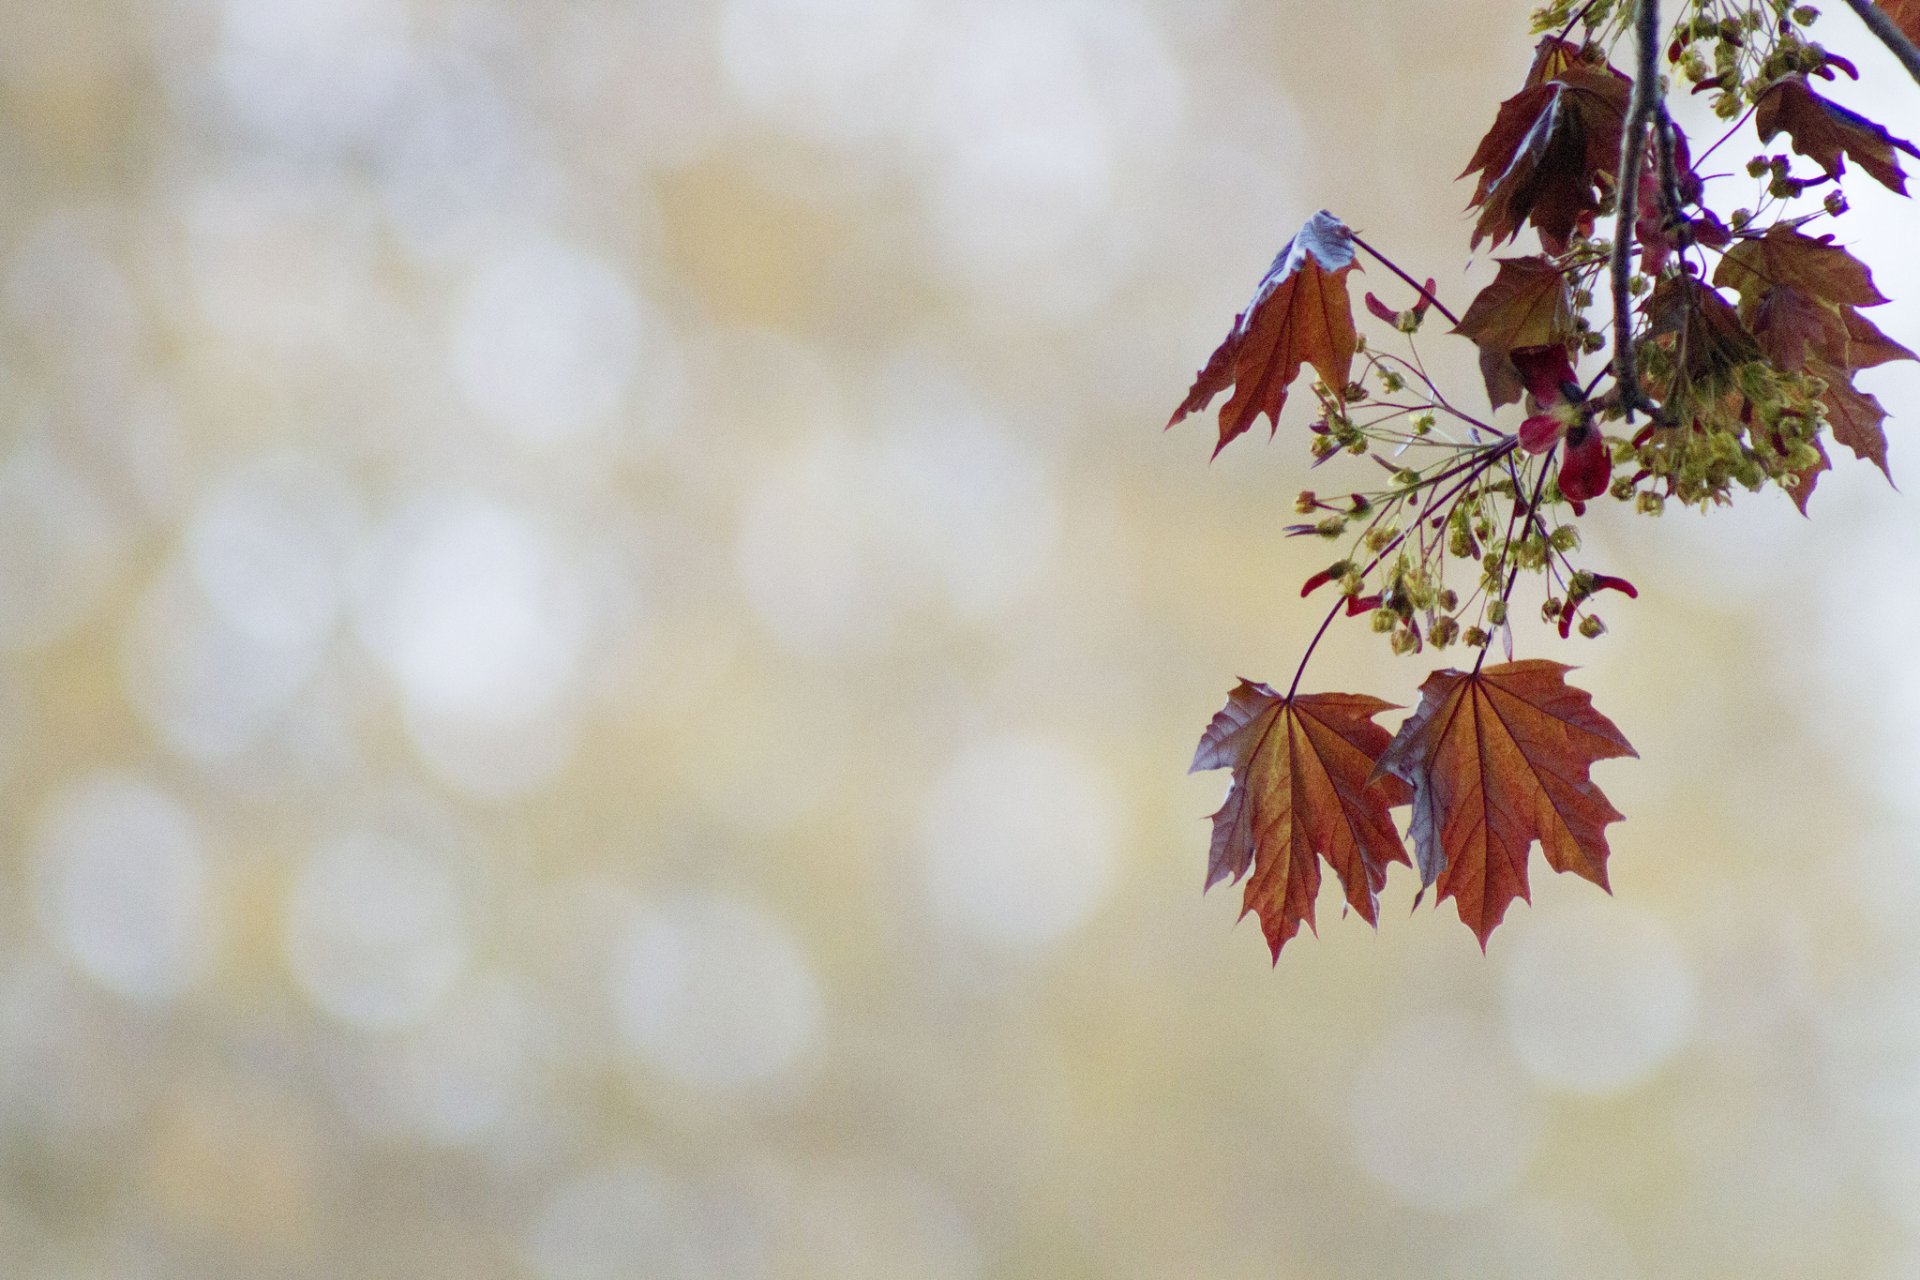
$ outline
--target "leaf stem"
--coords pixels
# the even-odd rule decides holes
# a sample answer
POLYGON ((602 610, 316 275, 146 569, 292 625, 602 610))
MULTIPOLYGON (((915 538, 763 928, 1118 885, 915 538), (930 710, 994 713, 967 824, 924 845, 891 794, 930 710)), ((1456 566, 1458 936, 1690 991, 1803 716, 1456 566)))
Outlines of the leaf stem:
POLYGON ((1452 312, 1431 292, 1396 264, 1382 254, 1358 235, 1350 232, 1350 237, 1356 245, 1364 250, 1411 287, 1449 321, 1457 327, 1460 319, 1452 312))
MULTIPOLYGON (((1462 465, 1473 468, 1461 481, 1440 497, 1430 497, 1411 523, 1381 549, 1360 571, 1363 577, 1374 569, 1406 539, 1408 534, 1421 527, 1431 512, 1469 487, 1482 475, 1510 454, 1518 443, 1511 437, 1462 465)), ((1310 641, 1297 667, 1287 695, 1289 700, 1293 698, 1310 660, 1333 620, 1346 605, 1346 598, 1342 597, 1335 602, 1310 641)), ((1435 489, 1439 481, 1457 473, 1462 468, 1456 468, 1430 482, 1435 489)))
MULTIPOLYGON (((1558 442, 1542 457, 1539 474, 1531 497, 1526 504, 1527 528, 1536 519, 1538 507, 1552 462, 1559 449, 1558 442)), ((1500 598, 1503 605, 1509 604, 1520 570, 1519 558, 1514 557, 1506 585, 1500 598)), ((1510 517, 1504 553, 1513 557, 1513 531, 1521 510, 1517 502, 1518 489, 1516 484, 1516 506, 1510 517)), ((1478 674, 1483 665, 1490 644, 1481 648, 1473 669, 1474 674, 1478 674)), ((1510 615, 1506 625, 1511 626, 1510 615)))
POLYGON ((1894 54, 1916 81, 1920 83, 1920 50, 1885 12, 1870 0, 1845 0, 1874 35, 1894 54))

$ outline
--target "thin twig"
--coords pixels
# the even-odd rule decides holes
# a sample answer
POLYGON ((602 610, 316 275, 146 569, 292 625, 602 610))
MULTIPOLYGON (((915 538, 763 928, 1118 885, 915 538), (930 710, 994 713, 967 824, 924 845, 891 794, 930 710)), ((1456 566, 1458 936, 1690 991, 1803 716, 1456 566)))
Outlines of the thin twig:
POLYGON ((1663 100, 1657 109, 1655 123, 1655 144, 1661 194, 1664 206, 1663 227, 1683 249, 1692 243, 1692 229, 1683 212, 1684 199, 1677 169, 1676 129, 1663 100))
POLYGON ((1632 298, 1629 290, 1637 215, 1637 198, 1648 130, 1662 99, 1658 70, 1659 42, 1659 0, 1637 0, 1635 19, 1637 42, 1636 72, 1622 136, 1620 167, 1616 191, 1617 213, 1611 267, 1614 314, 1614 368, 1619 404, 1630 424, 1635 408, 1652 406, 1638 384, 1632 336, 1632 298))
POLYGON ((1363 249, 1411 287, 1447 319, 1457 327, 1460 322, 1459 318, 1425 287, 1414 280, 1411 276, 1357 235, 1353 234, 1351 238, 1356 245, 1363 249))
POLYGON ((1883 10, 1869 0, 1846 0, 1849 5, 1873 34, 1895 55, 1916 81, 1920 83, 1920 48, 1915 45, 1883 10))

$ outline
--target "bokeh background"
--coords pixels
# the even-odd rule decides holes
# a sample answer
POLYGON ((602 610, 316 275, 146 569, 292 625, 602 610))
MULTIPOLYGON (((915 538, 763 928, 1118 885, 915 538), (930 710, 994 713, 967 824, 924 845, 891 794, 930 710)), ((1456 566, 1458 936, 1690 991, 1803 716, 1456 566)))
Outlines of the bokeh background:
MULTIPOLYGON (((37 1280, 1180 1277, 1920 1277, 1920 504, 1848 460, 1801 519, 1780 493, 1650 522, 1606 504, 1587 523, 1592 562, 1641 585, 1598 643, 1519 635, 1522 653, 1570 659, 1643 756, 1596 770, 1617 805, 1613 897, 1544 869, 1484 956, 1448 907, 1411 914, 1412 876, 1396 871, 1377 936, 1333 899, 1275 968, 1232 891, 1201 897, 1206 822, 1226 779, 1183 774, 1197 735, 1237 675, 1284 680, 1316 618, 1295 591, 1325 552, 1280 536, 1306 472, 1298 420, 1209 464, 1211 424, 1159 427, 1287 234, 1325 204, 1462 303, 1490 266, 1462 270, 1461 163, 1528 60, 1525 4, 1158 0, 5 0, 0 29, 0 1274, 37 1280)), ((1863 189, 1842 226, 1899 301, 1875 319, 1920 340, 1912 207, 1863 189)), ((1410 701, 1424 672, 1356 625, 1335 634, 1307 683, 1410 701)), ((1920 132, 1920 94, 1837 12, 1821 32, 1867 72, 1841 99, 1920 132)), ((1905 367, 1866 375, 1892 408, 1895 475, 1920 475, 1920 378, 1905 367)), ((1470 352, 1434 334, 1424 349, 1477 404, 1470 352)))

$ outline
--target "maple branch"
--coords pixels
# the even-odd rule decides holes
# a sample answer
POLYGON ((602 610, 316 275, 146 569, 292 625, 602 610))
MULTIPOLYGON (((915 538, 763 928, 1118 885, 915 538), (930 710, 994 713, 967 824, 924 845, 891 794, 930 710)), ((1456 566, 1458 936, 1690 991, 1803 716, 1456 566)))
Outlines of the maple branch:
POLYGON ((1685 248, 1693 243, 1692 229, 1682 213, 1683 199, 1677 168, 1675 127, 1664 100, 1658 104, 1655 121, 1655 153, 1659 173, 1661 197, 1664 207, 1663 229, 1671 233, 1678 244, 1685 248))
MULTIPOLYGON (((1478 464, 1466 477, 1440 497, 1431 497, 1431 490, 1436 489, 1439 481, 1457 473, 1458 467, 1429 482, 1430 496, 1414 520, 1379 551, 1360 571, 1362 577, 1370 573, 1404 542, 1409 533, 1419 529, 1430 513, 1466 489, 1517 447, 1517 439, 1509 437, 1470 461, 1468 465, 1478 464)), ((1293 698, 1310 659, 1334 618, 1346 607, 1346 596, 1335 601, 1310 641, 1297 667, 1287 695, 1289 701, 1293 698)))
POLYGON ((1920 48, 1904 34, 1891 18, 1871 0, 1846 0, 1849 6, 1873 34, 1894 54, 1916 81, 1920 81, 1920 48))
POLYGON ((1644 164, 1647 132, 1664 95, 1659 84, 1659 0, 1637 0, 1635 15, 1638 57, 1630 101, 1623 129, 1620 167, 1616 189, 1617 211, 1611 268, 1614 314, 1614 370, 1619 403, 1629 424, 1636 408, 1654 409, 1638 383, 1632 339, 1632 303, 1629 288, 1635 233, 1640 172, 1644 164))
POLYGON ((1370 245, 1358 235, 1350 233, 1350 237, 1354 244, 1363 249, 1412 288, 1450 322, 1457 326, 1460 322, 1458 317, 1447 308, 1438 298, 1401 268, 1370 245))

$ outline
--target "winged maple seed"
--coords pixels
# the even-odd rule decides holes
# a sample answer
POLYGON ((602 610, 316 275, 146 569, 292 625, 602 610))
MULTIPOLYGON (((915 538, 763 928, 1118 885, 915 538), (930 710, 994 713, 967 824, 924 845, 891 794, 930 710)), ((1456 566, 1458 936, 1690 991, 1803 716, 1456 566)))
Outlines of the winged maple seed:
POLYGON ((1433 673, 1422 686, 1422 702, 1381 755, 1376 768, 1413 786, 1411 834, 1423 887, 1437 887, 1439 900, 1454 899, 1460 916, 1484 945, 1514 897, 1530 900, 1526 862, 1533 842, 1540 842, 1549 865, 1607 888, 1605 826, 1622 818, 1588 777, 1589 766, 1599 759, 1638 755, 1613 723, 1593 709, 1589 695, 1564 683, 1565 665, 1542 659, 1487 667, 1471 674, 1448 669, 1433 673))
POLYGON ((1277 256, 1250 303, 1201 371, 1167 427, 1205 408, 1217 394, 1231 386, 1234 392, 1219 413, 1219 440, 1214 454, 1248 430, 1263 412, 1275 430, 1290 386, 1304 364, 1310 364, 1336 396, 1346 387, 1358 342, 1345 275, 1357 265, 1350 228, 1325 209, 1314 214, 1277 256))
POLYGON ((1246 883, 1243 911, 1257 912, 1274 959, 1304 921, 1312 929, 1322 858, 1332 867, 1353 910, 1371 924, 1377 920, 1377 892, 1385 885, 1386 863, 1408 861, 1388 809, 1409 802, 1412 792, 1395 778, 1368 783, 1392 735, 1372 719, 1393 704, 1360 695, 1320 694, 1284 697, 1265 685, 1242 680, 1202 735, 1190 771, 1231 768, 1232 779, 1226 800, 1214 816, 1207 886, 1252 874, 1246 883))

